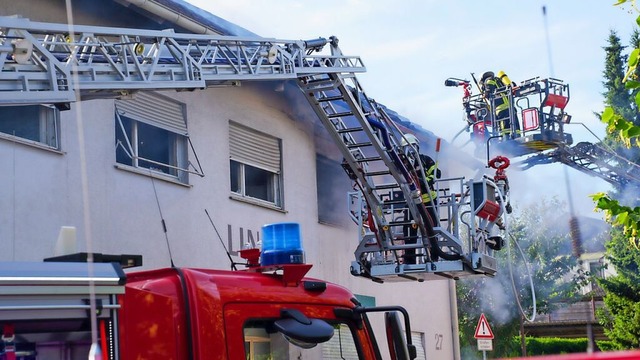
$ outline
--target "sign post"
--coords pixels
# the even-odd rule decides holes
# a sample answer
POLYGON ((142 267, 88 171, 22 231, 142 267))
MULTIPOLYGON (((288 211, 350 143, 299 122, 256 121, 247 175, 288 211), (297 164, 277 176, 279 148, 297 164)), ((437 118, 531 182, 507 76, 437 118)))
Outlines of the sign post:
POLYGON ((483 359, 486 360, 486 351, 492 351, 493 347, 492 340, 494 339, 494 335, 490 326, 483 312, 478 322, 475 332, 474 336, 477 340, 478 344, 478 350, 483 352, 483 359))

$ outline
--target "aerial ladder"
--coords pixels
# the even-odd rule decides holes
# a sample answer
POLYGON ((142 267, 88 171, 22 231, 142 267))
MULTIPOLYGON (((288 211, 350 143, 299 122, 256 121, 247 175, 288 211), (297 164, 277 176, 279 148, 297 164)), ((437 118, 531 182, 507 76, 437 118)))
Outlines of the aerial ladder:
POLYGON ((618 188, 629 186, 640 187, 640 167, 602 144, 595 144, 588 142, 580 142, 573 145, 573 136, 565 131, 566 127, 571 124, 572 116, 565 110, 570 98, 569 85, 560 79, 535 77, 517 84, 509 82, 489 93, 472 73, 473 80, 480 93, 472 94, 472 81, 455 78, 450 78, 445 81, 445 86, 460 87, 464 90, 462 101, 467 128, 471 133, 471 141, 476 142, 477 155, 488 158, 493 155, 500 155, 514 158, 523 157, 525 158, 512 164, 512 169, 525 170, 537 165, 557 162, 564 164, 584 173, 601 178, 618 188), (507 116, 499 117, 493 110, 500 99, 505 99, 509 104, 507 116))
POLYGON ((435 219, 429 217, 421 200, 419 180, 425 173, 414 166, 418 155, 415 148, 403 146, 405 135, 390 118, 382 106, 366 95, 356 76, 366 70, 359 57, 343 55, 334 36, 306 41, 289 41, 263 38, 183 34, 167 31, 115 28, 44 23, 11 17, 0 17, 0 105, 51 104, 66 110, 76 101, 104 98, 123 98, 146 90, 194 90, 215 86, 236 85, 244 81, 278 81, 295 80, 344 156, 343 166, 360 191, 349 195, 351 216, 360 227, 360 235, 350 273, 377 281, 418 280, 446 277, 453 278, 470 275, 494 275, 497 269, 494 252, 501 249, 508 193, 505 171, 508 161, 497 159, 496 176, 469 180, 462 178, 441 179, 436 182, 435 219), (419 260, 414 264, 404 262, 404 253, 409 250, 416 252, 419 260), (322 52, 328 44, 331 53, 322 52), (409 228, 416 234, 408 236, 409 228))

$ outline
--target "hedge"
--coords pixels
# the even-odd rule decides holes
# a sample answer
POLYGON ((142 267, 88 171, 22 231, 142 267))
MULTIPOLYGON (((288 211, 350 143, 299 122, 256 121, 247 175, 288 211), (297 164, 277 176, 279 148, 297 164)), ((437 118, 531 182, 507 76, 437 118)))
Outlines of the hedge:
MULTIPOLYGON (((525 337, 527 356, 556 354, 579 353, 587 352, 588 338, 568 338, 546 337, 525 337)), ((610 341, 596 341, 597 348, 604 351, 613 349, 610 341)), ((513 340, 518 350, 520 347, 520 337, 516 336, 513 340)), ((510 355, 514 356, 518 356, 522 354, 517 353, 510 355)))

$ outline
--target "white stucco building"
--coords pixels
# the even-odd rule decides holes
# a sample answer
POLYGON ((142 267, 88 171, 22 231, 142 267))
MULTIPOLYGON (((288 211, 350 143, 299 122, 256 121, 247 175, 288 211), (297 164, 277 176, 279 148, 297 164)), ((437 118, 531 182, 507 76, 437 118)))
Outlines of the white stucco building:
MULTIPOLYGON (((357 227, 348 220, 346 195, 351 183, 340 166, 341 159, 296 84, 272 82, 244 82, 239 86, 220 87, 190 92, 168 90, 141 92, 132 97, 97 99, 71 103, 69 110, 40 105, 0 107, 0 217, 0 261, 38 261, 53 255, 60 227, 71 226, 77 228, 77 251, 143 255, 145 268, 169 267, 171 259, 179 267, 231 268, 223 243, 236 262, 242 261, 236 254, 244 242, 258 241, 262 225, 277 222, 300 222, 307 262, 314 265, 309 275, 346 286, 368 304, 404 306, 411 315, 413 335, 419 346, 418 359, 455 359, 457 336, 453 281, 378 283, 351 276, 349 269, 357 239, 357 227)), ((196 31, 197 26, 227 35, 247 32, 179 1, 86 0, 72 2, 74 24, 156 29, 174 28, 179 32, 196 31)), ((62 0, 1 1, 0 16, 17 15, 36 21, 66 23, 70 22, 62 0)), ((377 339, 382 348, 387 347, 383 338, 377 339)))

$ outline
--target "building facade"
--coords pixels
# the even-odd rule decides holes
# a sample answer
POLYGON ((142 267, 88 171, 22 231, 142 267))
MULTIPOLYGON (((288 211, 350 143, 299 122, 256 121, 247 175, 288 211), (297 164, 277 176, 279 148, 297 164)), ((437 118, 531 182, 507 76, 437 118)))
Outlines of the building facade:
MULTIPOLYGON (((418 358, 454 359, 457 352, 457 324, 453 281, 377 283, 350 275, 349 268, 358 239, 357 228, 348 217, 346 193, 352 186, 340 166, 340 157, 295 83, 263 82, 245 82, 238 86, 219 87, 190 92, 165 91, 144 91, 118 98, 99 98, 71 103, 69 109, 46 105, 0 106, 0 164, 5 171, 1 178, 0 261, 38 261, 54 255, 59 231, 64 226, 76 228, 74 250, 110 254, 142 254, 145 268, 175 266, 229 269, 232 261, 241 262, 237 251, 246 244, 257 245, 262 225, 280 222, 300 222, 307 263, 314 264, 309 275, 349 287, 366 305, 403 305, 411 314, 413 337, 419 348, 418 358)), ((74 24, 159 29, 172 25, 178 31, 189 31, 188 26, 215 18, 180 1, 146 1, 155 6, 164 6, 169 15, 163 17, 135 5, 136 1, 72 1, 74 24), (170 22, 171 13, 182 25, 170 22)), ((1 0, 0 16, 18 15, 35 21, 69 23, 64 1, 35 0, 19 2, 1 0)), ((210 31, 234 33, 238 29, 220 19, 223 29, 215 29, 211 22, 210 31)), ((383 335, 381 319, 373 319, 379 336, 383 335)), ((381 337, 377 340, 385 354, 386 342, 381 337)))

